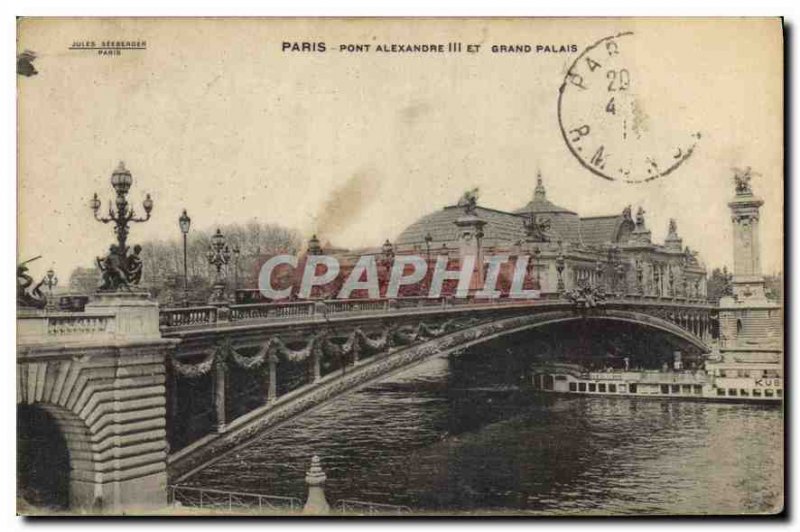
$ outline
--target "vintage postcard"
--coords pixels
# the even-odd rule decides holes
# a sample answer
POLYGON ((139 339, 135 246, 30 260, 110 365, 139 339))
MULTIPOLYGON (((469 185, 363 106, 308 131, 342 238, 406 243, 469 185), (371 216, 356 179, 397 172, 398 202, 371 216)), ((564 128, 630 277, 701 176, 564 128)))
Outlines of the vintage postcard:
POLYGON ((17 25, 18 164, 17 330, 17 512, 26 515, 556 516, 775 515, 784 510, 784 477, 783 24, 780 18, 613 19, 501 18, 22 18, 17 25))

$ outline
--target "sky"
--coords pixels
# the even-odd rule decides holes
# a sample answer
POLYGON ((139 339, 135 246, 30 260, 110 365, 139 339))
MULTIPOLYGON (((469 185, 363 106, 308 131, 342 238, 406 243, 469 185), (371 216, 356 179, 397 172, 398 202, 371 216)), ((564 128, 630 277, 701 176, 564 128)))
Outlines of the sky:
POLYGON ((135 207, 150 193, 156 205, 150 222, 133 225, 129 242, 180 237, 177 220, 184 207, 199 228, 252 220, 280 224, 344 247, 376 246, 425 214, 456 202, 464 190, 480 187, 479 205, 505 210, 517 209, 531 199, 539 170, 551 201, 586 216, 619 213, 626 205, 643 206, 655 242, 665 239, 669 218, 675 218, 685 245, 697 250, 709 268, 732 264, 732 227, 727 203, 733 197, 733 167, 753 167, 753 191, 765 201, 761 215, 762 269, 768 274, 783 269, 783 66, 781 26, 777 20, 575 19, 399 20, 76 19, 23 19, 18 26, 18 50, 34 50, 37 76, 18 78, 18 261, 43 254, 30 268, 36 278, 52 265, 65 281, 73 267, 91 265, 113 240, 111 227, 94 221, 87 202, 96 191, 104 203, 113 196, 108 178, 122 159, 135 178, 129 197, 135 207), (623 51, 630 67, 642 123, 654 146, 668 149, 691 132, 702 133, 693 153, 675 172, 643 184, 604 180, 586 169, 568 149, 558 124, 558 90, 569 68, 584 49, 606 36, 632 31, 623 51), (481 44, 479 53, 440 54, 374 52, 378 44, 448 43, 481 44), (75 41, 146 40, 146 50, 124 50, 120 56, 101 56, 92 50, 68 50, 75 41), (491 46, 505 44, 576 45, 577 52, 492 53, 491 46), (326 43, 326 52, 282 51, 284 42, 326 43), (338 52, 339 44, 371 44, 371 52, 338 52))

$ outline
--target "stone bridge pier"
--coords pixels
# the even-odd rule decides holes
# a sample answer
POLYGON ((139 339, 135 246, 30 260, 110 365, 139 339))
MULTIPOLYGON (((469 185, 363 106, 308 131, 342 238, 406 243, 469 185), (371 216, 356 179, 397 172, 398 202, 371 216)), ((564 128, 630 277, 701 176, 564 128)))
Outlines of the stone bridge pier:
POLYGON ((22 310, 18 315, 18 342, 16 367, 18 418, 18 495, 36 507, 36 497, 49 489, 48 500, 73 511, 112 513, 162 508, 167 504, 166 460, 168 452, 166 433, 165 361, 176 341, 161 338, 158 326, 158 306, 144 293, 111 293, 97 296, 81 314, 22 310), (56 465, 58 455, 64 455, 64 464, 56 465))

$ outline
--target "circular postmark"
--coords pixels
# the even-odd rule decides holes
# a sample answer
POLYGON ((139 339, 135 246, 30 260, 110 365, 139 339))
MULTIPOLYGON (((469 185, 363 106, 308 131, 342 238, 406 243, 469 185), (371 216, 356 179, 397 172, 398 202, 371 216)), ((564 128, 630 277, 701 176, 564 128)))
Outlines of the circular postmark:
POLYGON ((669 99, 663 92, 647 93, 647 62, 635 57, 633 32, 623 32, 599 40, 584 50, 571 65, 559 90, 558 115, 560 130, 570 151, 583 166, 600 177, 632 183, 646 182, 671 173, 691 156, 701 136, 699 132, 688 133, 676 127, 673 110, 658 108, 660 103, 669 99), (657 120, 648 113, 652 107, 661 112, 657 120))

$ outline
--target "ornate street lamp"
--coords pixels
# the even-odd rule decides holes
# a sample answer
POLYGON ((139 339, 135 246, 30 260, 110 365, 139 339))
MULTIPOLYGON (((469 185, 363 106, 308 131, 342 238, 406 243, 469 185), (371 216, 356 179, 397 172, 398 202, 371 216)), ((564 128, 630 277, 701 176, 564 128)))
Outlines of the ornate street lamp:
POLYGON ((187 307, 189 300, 188 283, 187 239, 188 232, 190 231, 191 220, 187 213, 186 209, 184 209, 182 214, 178 219, 183 238, 183 252, 184 286, 184 303, 187 307))
POLYGON ((210 247, 206 254, 210 265, 214 266, 216 270, 216 276, 212 291, 211 302, 217 304, 225 302, 224 294, 225 290, 225 284, 222 272, 222 268, 229 263, 231 256, 231 251, 219 227, 212 237, 210 247))
POLYGON ((394 258, 395 254, 393 246, 389 240, 387 239, 382 246, 382 250, 383 262, 386 268, 391 268, 394 258))
POLYGON ((535 277, 538 290, 541 290, 540 275, 539 262, 540 256, 542 252, 538 245, 533 248, 534 261, 535 277))
POLYGON ((55 308, 55 302, 53 298, 53 288, 57 286, 59 281, 55 274, 52 266, 46 273, 45 277, 43 278, 42 282, 48 289, 47 308, 51 310, 55 308))
POLYGON ((132 184, 133 180, 131 173, 125 167, 122 161, 111 175, 111 184, 116 193, 116 198, 113 204, 109 202, 108 217, 98 217, 101 204, 96 192, 88 204, 93 212, 95 219, 103 223, 114 222, 117 241, 117 245, 112 247, 110 255, 104 262, 104 280, 102 288, 115 290, 127 285, 129 281, 126 277, 128 273, 127 239, 129 231, 129 223, 136 222, 144 222, 150 219, 154 203, 149 194, 147 194, 142 204, 145 212, 145 217, 137 217, 133 208, 129 206, 126 196, 132 184), (108 261, 112 254, 116 254, 116 260, 108 261))
POLYGON ((558 253, 556 259, 556 269, 558 274, 558 278, 557 287, 558 292, 563 293, 565 289, 563 278, 563 272, 565 268, 565 258, 563 252, 563 248, 562 243, 559 239, 558 244, 558 253))
POLYGON ((430 232, 427 232, 424 238, 426 248, 427 262, 430 263, 430 247, 433 240, 433 237, 430 232))
POLYGON ((109 206, 108 217, 97 217, 101 204, 96 192, 90 202, 90 206, 94 213, 95 219, 103 223, 114 222, 120 253, 126 253, 126 241, 129 230, 128 223, 133 222, 144 222, 150 219, 152 209, 154 205, 149 193, 142 204, 146 214, 144 218, 136 217, 133 208, 129 207, 126 196, 132 184, 132 175, 125 167, 121 161, 112 174, 111 179, 112 186, 116 192, 116 212, 110 203, 109 206))
POLYGON ((324 252, 322 248, 316 234, 314 234, 309 240, 307 250, 307 255, 320 255, 324 252))
POLYGON ((234 259, 234 291, 238 290, 239 286, 239 260, 241 251, 238 244, 234 243, 232 250, 233 255, 234 259))

